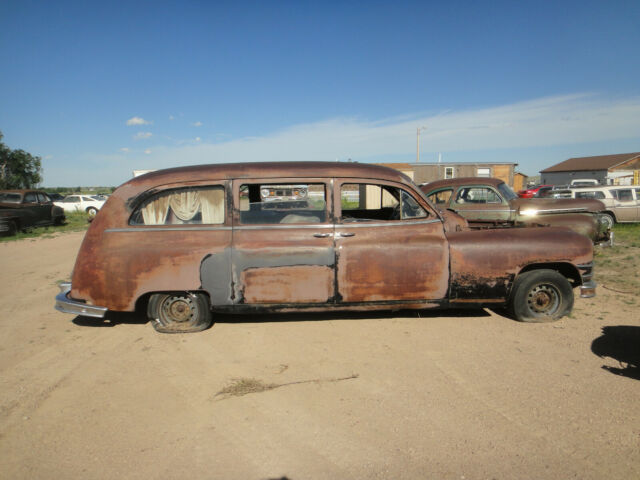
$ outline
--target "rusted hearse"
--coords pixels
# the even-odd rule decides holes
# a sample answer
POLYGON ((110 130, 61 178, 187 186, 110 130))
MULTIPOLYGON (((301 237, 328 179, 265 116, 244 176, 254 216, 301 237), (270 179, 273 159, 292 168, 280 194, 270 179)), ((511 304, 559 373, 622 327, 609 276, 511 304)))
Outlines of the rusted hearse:
POLYGON ((574 288, 580 288, 581 297, 596 295, 592 272, 593 246, 585 236, 560 228, 484 230, 468 230, 466 220, 452 212, 439 212, 408 177, 390 168, 363 164, 302 162, 282 163, 225 164, 177 168, 149 173, 121 185, 98 213, 85 236, 75 264, 71 284, 64 284, 56 300, 56 309, 78 315, 103 317, 107 311, 132 311, 145 308, 156 330, 164 332, 198 331, 211 325, 211 312, 247 312, 359 310, 509 305, 515 317, 523 321, 545 321, 559 318, 572 310, 574 288), (309 199, 298 208, 266 206, 261 189, 305 185, 309 199))

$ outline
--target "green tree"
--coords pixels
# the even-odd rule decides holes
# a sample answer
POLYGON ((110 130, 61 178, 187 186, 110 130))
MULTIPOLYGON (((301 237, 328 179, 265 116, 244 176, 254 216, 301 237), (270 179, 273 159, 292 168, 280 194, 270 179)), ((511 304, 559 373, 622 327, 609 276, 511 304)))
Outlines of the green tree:
POLYGON ((20 149, 16 150, 12 150, 5 145, 2 141, 3 136, 0 131, 0 188, 5 189, 10 189, 31 188, 42 181, 41 170, 41 158, 33 155, 20 149))

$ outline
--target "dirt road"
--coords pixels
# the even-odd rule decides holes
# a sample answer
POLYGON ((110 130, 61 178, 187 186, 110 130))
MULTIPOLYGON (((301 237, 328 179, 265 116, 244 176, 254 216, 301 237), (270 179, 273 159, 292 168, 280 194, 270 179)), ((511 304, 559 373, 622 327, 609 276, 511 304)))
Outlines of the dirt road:
POLYGON ((119 315, 105 322, 67 316, 53 310, 56 282, 68 278, 83 234, 75 233, 52 238, 0 244, 1 285, 0 346, 0 479, 142 479, 392 479, 640 479, 640 380, 616 373, 620 362, 594 353, 616 356, 628 336, 607 340, 628 325, 638 347, 639 314, 616 294, 600 288, 597 299, 579 300, 573 316, 551 324, 523 325, 488 311, 433 313, 302 315, 259 317, 221 317, 209 331, 187 335, 162 335, 131 315, 119 315), (608 327, 609 337, 602 337, 602 327, 608 327))

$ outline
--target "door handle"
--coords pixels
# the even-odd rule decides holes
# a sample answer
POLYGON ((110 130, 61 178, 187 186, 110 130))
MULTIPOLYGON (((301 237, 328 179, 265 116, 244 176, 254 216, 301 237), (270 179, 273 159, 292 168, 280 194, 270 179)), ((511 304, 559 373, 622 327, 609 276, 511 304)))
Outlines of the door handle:
POLYGON ((312 235, 314 236, 312 237, 319 238, 326 238, 332 236, 332 233, 316 233, 312 235))
POLYGON ((347 232, 340 232, 335 235, 338 237, 351 237, 355 236, 355 233, 347 232))

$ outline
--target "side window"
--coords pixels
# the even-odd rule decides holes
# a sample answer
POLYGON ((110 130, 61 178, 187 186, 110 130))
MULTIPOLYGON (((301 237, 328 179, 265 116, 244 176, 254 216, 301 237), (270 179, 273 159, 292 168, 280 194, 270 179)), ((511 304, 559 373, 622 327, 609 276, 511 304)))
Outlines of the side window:
POLYGON ((81 201, 90 202, 94 201, 94 199, 89 197, 83 196, 81 201))
POLYGON ((459 204, 478 204, 499 203, 503 202, 501 198, 494 190, 484 187, 465 187, 460 189, 456 198, 455 202, 459 204))
POLYGON ((575 197, 578 198, 603 199, 606 197, 602 191, 585 191, 583 192, 576 192, 575 197))
POLYGON ((36 193, 30 192, 29 192, 25 194, 24 198, 24 202, 27 203, 37 203, 37 197, 36 193))
POLYGON ((401 189, 385 185, 365 184, 343 184, 341 188, 341 222, 398 220, 416 218, 426 218, 427 214, 412 195, 401 189))
POLYGON ((622 202, 629 202, 634 200, 633 197, 632 190, 630 189, 622 189, 618 190, 615 190, 616 195, 615 198, 622 202))
POLYGON ((436 205, 444 205, 448 204, 452 194, 453 190, 451 189, 445 189, 447 190, 442 190, 432 193, 427 197, 436 205))
POLYGON ((50 201, 50 200, 47 195, 46 195, 42 193, 38 193, 38 199, 39 203, 46 203, 50 201))
POLYGON ((169 190, 156 194, 136 208, 130 220, 130 225, 163 225, 186 224, 224 224, 225 208, 224 188, 220 186, 211 186, 209 187, 198 187, 169 190))
POLYGON ((444 178, 447 179, 455 178, 454 177, 454 167, 445 167, 445 174, 444 178))
POLYGON ((287 184, 254 183, 250 184, 241 184, 239 192, 239 198, 240 224, 293 224, 324 223, 327 217, 326 212, 326 194, 325 185, 320 183, 300 184, 287 184))
POLYGON ((69 203, 78 203, 79 201, 79 197, 75 196, 68 196, 62 200, 62 202, 69 203))

